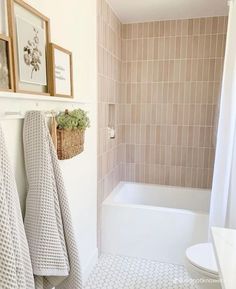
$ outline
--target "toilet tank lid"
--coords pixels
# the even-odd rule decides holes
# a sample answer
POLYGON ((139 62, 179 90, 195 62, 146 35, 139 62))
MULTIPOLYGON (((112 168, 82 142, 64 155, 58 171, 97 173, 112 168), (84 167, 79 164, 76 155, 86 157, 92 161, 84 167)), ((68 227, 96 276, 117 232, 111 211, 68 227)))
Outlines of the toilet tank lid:
POLYGON ((200 268, 201 269, 214 274, 218 274, 218 269, 214 252, 213 245, 210 243, 201 243, 203 244, 198 244, 191 247, 186 250, 186 256, 189 261, 194 265, 200 268))

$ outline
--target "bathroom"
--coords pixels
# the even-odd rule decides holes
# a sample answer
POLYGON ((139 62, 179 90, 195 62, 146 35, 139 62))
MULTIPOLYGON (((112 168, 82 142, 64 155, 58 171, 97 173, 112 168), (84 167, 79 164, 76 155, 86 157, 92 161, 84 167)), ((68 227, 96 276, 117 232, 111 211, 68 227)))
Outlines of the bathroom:
MULTIPOLYGON (((235 250, 230 250, 235 244, 236 235, 235 192, 235 105, 234 94, 235 86, 236 36, 235 32, 236 6, 235 0, 180 1, 172 0, 161 1, 143 0, 86 0, 57 1, 35 0, 0 0, 0 42, 8 38, 12 51, 12 86, 6 90, 0 86, 0 123, 17 187, 23 218, 30 211, 27 207, 28 182, 27 153, 24 137, 26 118, 28 111, 45 112, 48 124, 55 113, 80 109, 88 114, 90 125, 86 130, 83 153, 59 162, 67 194, 75 241, 77 246, 82 284, 77 288, 94 289, 102 288, 133 289, 149 288, 178 289, 206 289, 235 288, 235 283, 229 272, 234 271, 236 260, 235 250), (51 92, 53 80, 49 79, 49 93, 31 92, 32 86, 25 85, 27 92, 17 84, 22 71, 17 72, 17 51, 20 41, 20 24, 16 21, 16 29, 12 29, 11 5, 21 6, 28 9, 22 19, 35 21, 35 17, 29 17, 29 12, 41 17, 45 23, 50 23, 49 42, 72 54, 73 60, 70 64, 73 92, 67 97, 51 92)), ((22 10, 15 7, 17 18, 22 10)))

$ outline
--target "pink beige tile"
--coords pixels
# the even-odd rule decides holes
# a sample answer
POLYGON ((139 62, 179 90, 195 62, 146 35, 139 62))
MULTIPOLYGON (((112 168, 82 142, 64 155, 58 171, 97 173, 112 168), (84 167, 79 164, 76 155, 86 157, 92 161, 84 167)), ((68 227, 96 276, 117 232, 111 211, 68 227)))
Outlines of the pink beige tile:
POLYGON ((98 209, 103 200, 120 180, 153 183, 167 185, 210 188, 212 180, 214 157, 214 137, 216 128, 215 119, 218 100, 220 93, 225 47, 227 24, 227 17, 222 17, 182 20, 163 21, 122 25, 114 14, 105 0, 99 0, 98 15, 98 144, 98 209), (117 106, 115 123, 117 134, 115 140, 110 140, 107 133, 108 113, 109 103, 113 103, 117 106))

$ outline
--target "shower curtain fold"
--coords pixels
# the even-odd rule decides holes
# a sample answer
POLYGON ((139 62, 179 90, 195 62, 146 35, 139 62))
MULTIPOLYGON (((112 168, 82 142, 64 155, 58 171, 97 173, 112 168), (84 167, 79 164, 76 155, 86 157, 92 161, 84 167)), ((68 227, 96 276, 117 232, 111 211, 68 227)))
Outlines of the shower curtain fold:
POLYGON ((56 153, 45 118, 44 113, 37 111, 27 112, 25 117, 23 137, 24 145, 26 171, 28 182, 28 193, 26 203, 25 228, 30 250, 36 289, 48 289, 52 288, 61 289, 78 289, 82 288, 81 284, 80 267, 77 249, 68 202, 62 175, 56 153))
POLYGON ((29 252, 28 244, 26 239, 18 194, 15 179, 11 169, 1 126, 0 127, 0 288, 33 289, 35 288, 31 262, 29 252))

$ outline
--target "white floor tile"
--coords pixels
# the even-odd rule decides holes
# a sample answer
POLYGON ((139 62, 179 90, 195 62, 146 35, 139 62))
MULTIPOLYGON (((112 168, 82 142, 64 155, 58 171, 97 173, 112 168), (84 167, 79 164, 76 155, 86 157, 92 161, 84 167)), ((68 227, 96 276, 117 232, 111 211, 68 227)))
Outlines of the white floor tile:
POLYGON ((133 258, 120 256, 102 255, 98 264, 91 275, 84 289, 195 289, 195 287, 188 276, 184 266, 162 263, 152 261, 133 258))

